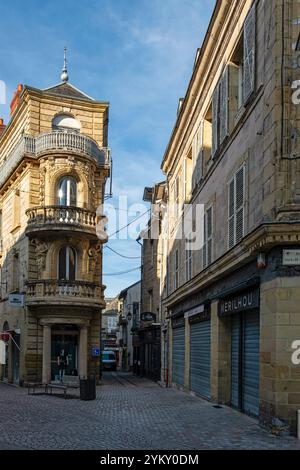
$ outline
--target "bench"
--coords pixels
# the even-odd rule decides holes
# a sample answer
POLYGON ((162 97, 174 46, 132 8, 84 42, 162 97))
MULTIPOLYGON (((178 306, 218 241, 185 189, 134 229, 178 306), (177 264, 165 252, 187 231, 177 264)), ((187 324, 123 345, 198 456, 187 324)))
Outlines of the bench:
POLYGON ((47 385, 46 385, 42 383, 27 383, 28 395, 31 395, 36 393, 36 389, 42 388, 43 389, 45 394, 46 392, 47 385), (32 393, 31 391, 32 389, 32 393))
POLYGON ((56 390, 62 390, 64 393, 64 397, 66 400, 67 396, 67 386, 62 384, 47 384, 46 387, 46 392, 47 394, 49 389, 52 396, 53 389, 56 390))

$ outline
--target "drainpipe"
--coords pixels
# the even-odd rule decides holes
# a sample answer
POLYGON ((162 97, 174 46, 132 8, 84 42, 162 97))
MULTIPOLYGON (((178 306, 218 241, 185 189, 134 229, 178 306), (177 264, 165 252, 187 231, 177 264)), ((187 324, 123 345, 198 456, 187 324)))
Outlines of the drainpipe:
POLYGON ((300 410, 298 410, 297 415, 297 436, 300 441, 300 410))

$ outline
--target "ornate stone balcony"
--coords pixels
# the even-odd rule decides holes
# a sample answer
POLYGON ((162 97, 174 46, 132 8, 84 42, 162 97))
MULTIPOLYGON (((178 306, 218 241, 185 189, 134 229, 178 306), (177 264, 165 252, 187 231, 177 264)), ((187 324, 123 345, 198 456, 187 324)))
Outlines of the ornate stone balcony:
POLYGON ((50 206, 40 206, 31 208, 26 211, 26 214, 28 218, 28 224, 25 232, 27 236, 36 235, 41 232, 44 236, 45 232, 62 231, 66 232, 71 231, 72 233, 77 232, 83 232, 86 234, 96 235, 97 216, 95 212, 80 208, 71 206, 61 206, 54 205, 50 206))
POLYGON ((31 136, 23 136, 9 155, 5 157, 0 166, 0 188, 19 165, 25 157, 37 158, 42 155, 50 151, 71 151, 95 159, 99 166, 110 171, 111 161, 110 149, 105 147, 99 148, 95 141, 88 137, 74 132, 49 132, 51 133, 42 134, 35 137, 31 136))
POLYGON ((26 304, 29 306, 65 305, 78 306, 100 307, 104 305, 103 295, 104 287, 93 283, 82 281, 71 281, 49 280, 35 280, 33 281, 28 281, 26 285, 26 304))

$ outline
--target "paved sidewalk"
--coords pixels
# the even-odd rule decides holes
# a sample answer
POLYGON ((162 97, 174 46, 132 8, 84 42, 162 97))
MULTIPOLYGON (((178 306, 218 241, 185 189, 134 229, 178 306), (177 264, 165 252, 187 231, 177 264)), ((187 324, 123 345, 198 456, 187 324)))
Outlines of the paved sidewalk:
POLYGON ((70 449, 129 450, 133 449, 156 450, 249 449, 300 449, 300 442, 294 438, 284 437, 278 439, 259 427, 256 421, 227 407, 216 409, 211 403, 172 389, 165 389, 152 382, 126 374, 106 373, 104 384, 97 389, 97 400, 89 402, 81 401, 77 398, 65 400, 61 398, 42 395, 27 395, 27 390, 0 384, 0 407, 1 411, 0 430, 0 449, 70 449))

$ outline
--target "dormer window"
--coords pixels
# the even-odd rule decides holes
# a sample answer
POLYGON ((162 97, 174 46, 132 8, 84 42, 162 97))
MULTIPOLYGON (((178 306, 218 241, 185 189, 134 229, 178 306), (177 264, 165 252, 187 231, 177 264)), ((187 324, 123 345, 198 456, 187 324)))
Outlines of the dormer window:
POLYGON ((80 122, 70 115, 62 113, 56 116, 55 117, 52 122, 52 129, 56 131, 65 132, 75 132, 79 133, 81 127, 80 122))

